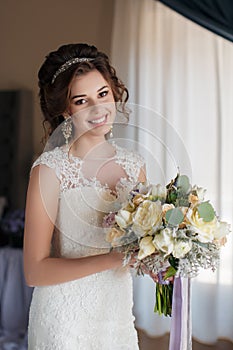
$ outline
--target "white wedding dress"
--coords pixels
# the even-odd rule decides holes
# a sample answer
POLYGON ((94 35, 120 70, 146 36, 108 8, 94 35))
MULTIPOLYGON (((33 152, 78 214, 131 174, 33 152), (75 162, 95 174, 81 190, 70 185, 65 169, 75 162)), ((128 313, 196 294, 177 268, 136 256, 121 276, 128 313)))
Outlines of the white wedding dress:
MULTIPOLYGON (((31 304, 29 319, 29 334, 28 338, 29 350, 138 350, 138 344, 137 333, 134 327, 134 317, 132 313, 133 302, 132 291, 132 278, 128 268, 121 267, 116 269, 111 269, 69 282, 49 286, 35 287, 31 304)), ((58 147, 51 151, 44 152, 32 166, 43 164, 53 169, 60 181, 60 190, 58 214, 52 242, 51 256, 73 258, 109 253, 109 246, 105 240, 105 231, 102 227, 103 216, 107 213, 118 209, 120 204, 125 200, 129 190, 137 183, 140 169, 143 165, 143 160, 138 154, 115 145, 115 155, 111 160, 125 171, 125 176, 120 179, 116 185, 116 191, 114 195, 107 185, 102 185, 97 178, 88 179, 83 176, 82 169, 82 159, 68 155, 68 151, 58 147)))

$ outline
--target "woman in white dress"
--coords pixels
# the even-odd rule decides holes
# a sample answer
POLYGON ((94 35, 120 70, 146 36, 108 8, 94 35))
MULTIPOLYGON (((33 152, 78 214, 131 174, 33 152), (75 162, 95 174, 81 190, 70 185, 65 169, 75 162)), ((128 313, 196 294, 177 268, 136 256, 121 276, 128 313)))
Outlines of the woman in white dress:
POLYGON ((111 133, 116 111, 119 107, 124 115, 128 113, 124 105, 128 98, 128 92, 109 63, 108 57, 93 46, 85 44, 68 44, 61 47, 47 56, 39 72, 40 101, 44 119, 50 138, 45 150, 32 166, 27 196, 24 250, 24 261, 26 282, 31 286, 35 286, 29 316, 29 350, 134 350, 138 349, 137 333, 134 327, 132 288, 132 282, 129 267, 122 267, 122 254, 111 249, 105 239, 106 233, 102 226, 103 216, 117 209, 131 188, 139 181, 145 181, 143 158, 136 153, 125 149, 109 141, 107 136, 111 133))

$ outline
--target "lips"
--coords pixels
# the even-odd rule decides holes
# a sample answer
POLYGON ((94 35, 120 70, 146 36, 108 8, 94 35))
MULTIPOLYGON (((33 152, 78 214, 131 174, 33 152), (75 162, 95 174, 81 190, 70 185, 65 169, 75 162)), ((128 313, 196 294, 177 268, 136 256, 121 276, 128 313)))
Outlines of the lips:
POLYGON ((94 125, 102 124, 106 122, 107 120, 107 115, 106 115, 102 116, 102 117, 91 120, 88 122, 94 125))

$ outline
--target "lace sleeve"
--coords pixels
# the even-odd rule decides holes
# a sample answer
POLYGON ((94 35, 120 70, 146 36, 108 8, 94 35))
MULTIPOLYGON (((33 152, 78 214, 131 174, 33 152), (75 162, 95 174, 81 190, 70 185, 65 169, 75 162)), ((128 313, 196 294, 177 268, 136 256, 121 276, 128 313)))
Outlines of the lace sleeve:
POLYGON ((61 169, 60 164, 62 163, 58 160, 61 158, 61 154, 60 153, 59 148, 54 149, 54 150, 42 153, 36 160, 33 164, 31 168, 31 170, 35 167, 39 165, 45 165, 52 169, 54 169, 56 175, 60 182, 61 180, 61 169))
POLYGON ((144 159, 138 152, 130 150, 117 146, 117 163, 123 167, 129 178, 130 182, 137 183, 139 176, 141 168, 145 166, 145 161, 144 159))
POLYGON ((145 168, 145 161, 143 157, 138 153, 134 151, 133 153, 132 151, 132 158, 130 158, 130 160, 129 164, 132 165, 132 170, 134 173, 134 179, 137 183, 140 173, 141 170, 144 166, 145 168))

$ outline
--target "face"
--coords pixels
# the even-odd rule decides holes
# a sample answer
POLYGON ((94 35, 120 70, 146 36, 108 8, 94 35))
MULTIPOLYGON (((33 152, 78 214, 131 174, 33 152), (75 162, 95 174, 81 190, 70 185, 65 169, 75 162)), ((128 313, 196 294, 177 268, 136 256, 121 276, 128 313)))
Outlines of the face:
POLYGON ((77 136, 88 135, 93 135, 102 137, 108 133, 115 117, 115 105, 113 93, 110 86, 98 70, 93 70, 75 78, 71 86, 70 103, 68 111, 72 117, 75 127, 77 136))

